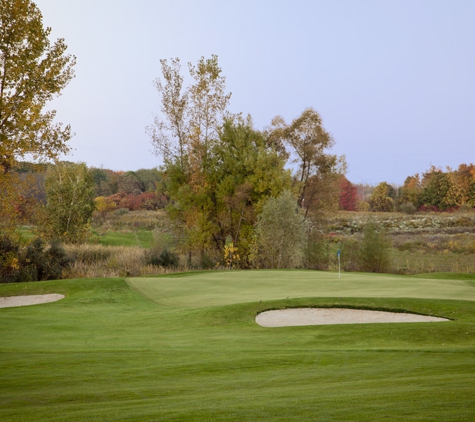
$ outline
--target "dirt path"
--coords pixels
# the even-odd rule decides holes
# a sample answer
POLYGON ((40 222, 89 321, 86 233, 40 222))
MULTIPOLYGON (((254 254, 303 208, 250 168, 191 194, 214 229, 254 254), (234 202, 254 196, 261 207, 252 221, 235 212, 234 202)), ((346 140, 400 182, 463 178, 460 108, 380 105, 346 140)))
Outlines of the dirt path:
POLYGON ((42 295, 17 296, 5 297, 0 297, 0 308, 15 307, 22 306, 26 306, 39 304, 52 302, 60 300, 64 298, 65 296, 61 294, 46 294, 42 295))
POLYGON ((291 309, 268 311, 260 313, 256 318, 256 323, 264 327, 275 327, 294 326, 317 325, 344 324, 377 323, 412 322, 423 322, 448 321, 448 319, 414 314, 350 309, 336 308, 299 308, 297 309, 291 309))

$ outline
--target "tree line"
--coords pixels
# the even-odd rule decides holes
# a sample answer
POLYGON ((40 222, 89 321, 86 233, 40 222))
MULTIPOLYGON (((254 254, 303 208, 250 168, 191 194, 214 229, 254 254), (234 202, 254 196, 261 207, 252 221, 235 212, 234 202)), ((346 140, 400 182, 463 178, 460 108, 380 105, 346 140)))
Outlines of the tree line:
POLYGON ((445 171, 432 165, 425 173, 408 176, 402 186, 393 186, 385 182, 378 184, 367 197, 361 196, 358 201, 357 186, 344 186, 342 190, 343 197, 353 190, 357 202, 351 202, 353 209, 366 210, 380 212, 389 212, 398 211, 412 213, 417 211, 424 212, 436 212, 440 211, 451 212, 461 208, 469 210, 475 207, 475 164, 460 164, 457 170, 447 167, 445 171))
POLYGON ((346 179, 346 157, 330 153, 335 141, 315 109, 309 106, 290 122, 276 115, 263 130, 256 128, 251 117, 229 112, 230 95, 216 55, 187 64, 187 86, 179 58, 161 60, 161 75, 154 81, 159 97, 160 112, 146 129, 156 153, 164 164, 158 169, 118 172, 105 169, 88 169, 86 165, 57 161, 69 151, 68 142, 72 136, 71 127, 54 122, 55 113, 44 106, 66 87, 74 76, 75 57, 66 53, 67 47, 62 38, 52 44, 49 39, 51 29, 43 27, 41 13, 34 2, 27 0, 0 0, 0 197, 1 231, 14 233, 17 223, 32 210, 38 217, 45 237, 70 242, 86 241, 93 210, 105 213, 118 208, 134 210, 164 208, 179 231, 179 249, 189 255, 223 254, 228 266, 245 268, 300 266, 308 257, 308 244, 315 236, 312 227, 321 212, 343 209, 348 211, 449 210, 462 206, 475 207, 475 172, 472 164, 445 171, 432 167, 428 172, 407 178, 402 188, 383 182, 366 195, 367 187, 355 185, 346 179), (46 170, 44 179, 37 170, 46 170), (33 159, 37 164, 24 164, 33 159), (34 209, 35 203, 43 205, 34 209))

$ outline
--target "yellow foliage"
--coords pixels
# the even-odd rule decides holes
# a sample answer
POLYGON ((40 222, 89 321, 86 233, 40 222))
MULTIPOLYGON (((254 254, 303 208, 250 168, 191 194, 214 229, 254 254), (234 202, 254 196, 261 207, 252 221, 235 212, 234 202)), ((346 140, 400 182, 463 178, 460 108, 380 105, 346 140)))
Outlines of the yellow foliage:
POLYGON ((357 211, 359 211, 363 212, 368 211, 370 207, 369 203, 368 203, 364 201, 359 201, 357 204, 357 211))
POLYGON ((240 257, 238 253, 238 249, 232 242, 229 244, 224 246, 224 258, 225 266, 228 268, 236 268, 238 265, 240 261, 240 257))
POLYGON ((112 200, 103 196, 98 196, 100 197, 95 198, 94 203, 95 201, 95 207, 97 211, 101 213, 106 213, 115 210, 117 207, 116 203, 112 200))

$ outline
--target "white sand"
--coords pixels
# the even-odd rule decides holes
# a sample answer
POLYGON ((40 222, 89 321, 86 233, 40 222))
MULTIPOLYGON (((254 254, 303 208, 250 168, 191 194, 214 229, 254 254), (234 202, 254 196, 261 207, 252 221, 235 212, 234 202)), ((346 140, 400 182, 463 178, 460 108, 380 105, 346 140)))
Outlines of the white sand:
POLYGON ((0 297, 0 308, 15 307, 22 306, 26 306, 39 304, 53 302, 63 299, 65 296, 61 294, 47 294, 43 295, 38 295, 20 296, 4 297, 0 297))
POLYGON ((266 327, 301 326, 310 325, 350 324, 373 323, 417 322, 449 321, 448 319, 435 317, 404 313, 337 308, 296 308, 292 309, 276 310, 263 312, 257 315, 256 320, 257 324, 266 327))

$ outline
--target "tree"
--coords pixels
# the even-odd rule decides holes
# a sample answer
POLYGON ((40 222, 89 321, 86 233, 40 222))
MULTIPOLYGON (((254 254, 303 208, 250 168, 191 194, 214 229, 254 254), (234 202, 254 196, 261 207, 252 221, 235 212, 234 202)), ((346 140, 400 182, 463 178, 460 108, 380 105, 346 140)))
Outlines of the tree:
POLYGON ((328 154, 324 151, 333 147, 335 142, 330 133, 324 129, 320 115, 312 108, 306 108, 298 118, 294 119, 289 126, 281 116, 274 117, 268 130, 268 143, 275 145, 277 151, 286 151, 283 155, 291 158, 292 163, 296 165, 297 170, 295 175, 299 188, 298 204, 308 210, 311 206, 318 189, 308 192, 306 191, 311 189, 312 181, 324 179, 326 174, 335 173, 343 173, 347 170, 344 157, 328 154))
POLYGON ((136 173, 132 171, 125 172, 127 173, 119 175, 117 182, 118 182, 118 191, 130 194, 138 195, 144 190, 144 186, 140 179, 137 177, 136 173))
POLYGON ((471 207, 475 207, 475 179, 471 181, 468 191, 468 196, 467 205, 468 203, 471 207))
POLYGON ((161 181, 161 176, 159 171, 156 167, 152 169, 140 169, 135 172, 135 174, 140 181, 143 185, 145 192, 152 192, 156 191, 158 183, 161 181))
POLYGON ((33 1, 27 0, 0 0, 0 174, 6 174, 19 158, 30 156, 36 158, 57 159, 59 155, 68 152, 67 142, 72 136, 70 126, 64 126, 60 123, 54 124, 55 110, 44 111, 45 105, 55 96, 59 95, 74 75, 75 56, 65 54, 67 47, 63 39, 58 39, 52 46, 48 38, 52 28, 43 28, 41 12, 33 1))
POLYGON ((435 209, 445 210, 447 207, 445 200, 450 188, 450 180, 442 170, 432 166, 429 170, 423 174, 422 183, 422 190, 419 196, 419 206, 429 206, 438 207, 435 209))
POLYGON ((188 158, 189 176, 179 164, 168 163, 164 168, 163 181, 170 203, 167 208, 170 216, 174 221, 180 222, 185 231, 186 244, 189 249, 201 250, 212 247, 222 252, 228 238, 239 251, 242 261, 242 265, 246 265, 246 256, 252 240, 254 224, 265 200, 272 196, 277 196, 286 188, 290 188, 291 176, 284 168, 285 163, 275 150, 267 145, 263 134, 253 128, 250 118, 246 120, 240 117, 227 118, 219 130, 219 136, 211 143, 205 167, 192 150, 188 158))
POLYGON ((391 188, 394 190, 387 182, 382 182, 375 188, 372 194, 369 202, 371 211, 380 212, 392 212, 394 209, 394 200, 390 196, 391 188))
POLYGON ((339 179, 340 185, 340 194, 339 203, 340 209, 348 211, 356 211, 358 203, 357 192, 357 187, 350 182, 343 174, 339 179))
POLYGON ((14 170, 6 174, 0 174, 0 231, 13 235, 19 222, 29 223, 38 202, 42 199, 41 178, 34 174, 28 173, 19 173, 14 170))
POLYGON ((221 123, 221 119, 229 102, 232 93, 225 94, 225 80, 218 65, 218 59, 216 55, 212 55, 210 59, 201 58, 196 67, 189 63, 189 72, 195 83, 184 89, 183 84, 184 77, 180 74, 181 66, 179 58, 171 59, 170 65, 166 59, 160 60, 162 68, 162 79, 155 80, 155 85, 160 96, 162 116, 156 116, 153 125, 146 128, 155 149, 155 153, 163 158, 165 162, 171 162, 182 167, 186 173, 187 157, 190 149, 194 149, 195 155, 200 151, 200 158, 204 164, 210 145, 210 141, 217 138, 217 130, 221 123))
POLYGON ((442 201, 446 209, 461 206, 465 202, 464 193, 462 187, 460 178, 457 172, 452 170, 449 166, 447 169, 446 176, 448 187, 444 197, 442 201))
POLYGON ((389 272, 391 265, 391 254, 390 256, 391 239, 386 235, 385 231, 374 222, 369 222, 364 228, 363 237, 359 246, 359 252, 360 270, 368 272, 375 272, 380 273, 389 272))
POLYGON ((278 198, 269 198, 264 205, 258 219, 256 226, 256 231, 259 251, 258 254, 263 261, 266 267, 275 268, 294 268, 300 265, 303 259, 307 235, 307 225, 297 206, 296 201, 290 191, 284 191, 278 198))
POLYGON ((415 174, 414 176, 408 176, 405 180, 404 184, 401 189, 401 193, 399 201, 402 204, 407 203, 411 203, 414 205, 418 204, 419 196, 421 189, 421 184, 419 174, 415 174))
POLYGON ((46 177, 46 190, 47 194, 46 215, 44 230, 47 237, 73 243, 79 243, 85 240, 89 234, 88 227, 95 207, 93 199, 94 195, 94 183, 92 175, 84 163, 78 164, 67 163, 49 167, 46 177))
POLYGON ((459 165, 457 172, 457 178, 458 184, 460 188, 461 204, 468 203, 470 199, 470 195, 471 185, 475 180, 475 165, 471 163, 469 165, 463 164, 459 165))

